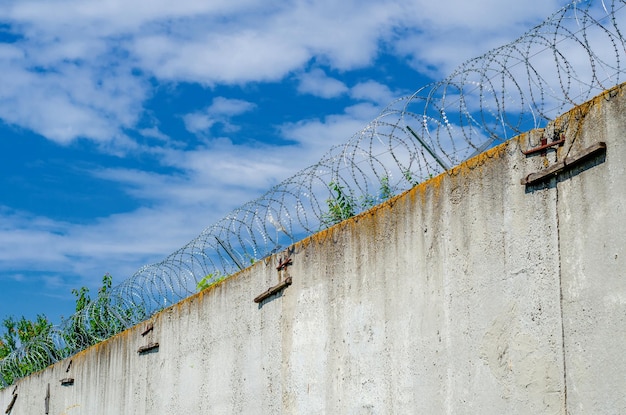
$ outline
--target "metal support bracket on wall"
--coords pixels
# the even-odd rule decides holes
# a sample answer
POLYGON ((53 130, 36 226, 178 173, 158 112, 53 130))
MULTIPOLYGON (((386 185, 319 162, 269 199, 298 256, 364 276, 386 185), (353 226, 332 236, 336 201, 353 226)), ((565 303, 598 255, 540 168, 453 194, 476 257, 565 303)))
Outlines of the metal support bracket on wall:
POLYGON ((528 156, 539 152, 545 154, 548 149, 557 146, 562 146, 565 142, 565 135, 555 132, 554 139, 550 142, 547 141, 547 138, 543 137, 541 139, 540 146, 532 148, 521 152, 525 155, 528 156))
POLYGON ((18 396, 18 394, 13 394, 13 395, 12 399, 7 408, 5 412, 5 414, 9 414, 13 408, 13 406, 14 406, 18 396))
POLYGON ((144 330, 140 333, 142 337, 148 336, 149 344, 139 347, 137 351, 138 354, 141 355, 149 353, 153 353, 158 352, 159 346, 159 342, 151 341, 154 333, 154 323, 150 320, 146 325, 144 330))
POLYGON ((576 155, 567 157, 562 161, 552 165, 545 169, 535 173, 532 173, 521 179, 521 184, 526 186, 536 184, 550 179, 565 171, 570 169, 593 157, 606 152, 606 142, 599 142, 582 151, 582 152, 576 155))
POLYGON ((276 268, 279 274, 279 278, 280 282, 263 293, 254 298, 254 303, 260 303, 264 300, 276 294, 292 284, 292 280, 291 276, 285 275, 285 279, 281 279, 281 274, 283 273, 287 274, 287 267, 292 265, 292 259, 288 256, 281 259, 277 268, 276 268))

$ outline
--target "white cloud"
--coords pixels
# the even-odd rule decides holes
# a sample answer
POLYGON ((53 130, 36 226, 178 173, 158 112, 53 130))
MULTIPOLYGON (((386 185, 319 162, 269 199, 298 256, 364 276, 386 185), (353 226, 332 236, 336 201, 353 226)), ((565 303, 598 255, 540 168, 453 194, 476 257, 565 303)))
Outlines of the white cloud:
MULTIPOLYGON (((393 26, 394 12, 397 8, 393 2, 383 3, 369 1, 359 2, 337 2, 331 1, 301 2, 296 1, 285 3, 254 18, 248 13, 229 14, 227 19, 213 20, 207 15, 203 26, 195 25, 196 31, 191 38, 186 30, 181 33, 176 29, 167 34, 160 32, 137 35, 131 52, 140 58, 142 65, 163 79, 195 81, 210 85, 217 83, 235 84, 256 81, 269 81, 281 79, 288 74, 301 68, 313 58, 338 69, 347 70, 369 64, 378 55, 378 43, 381 37, 391 32, 393 26)), ((171 22, 172 26, 176 27, 189 22, 171 22)))
POLYGON ((17 47, 13 45, 7 44, 0 44, 0 58, 3 62, 10 63, 24 59, 24 51, 17 47))
POLYGON ((161 79, 168 81, 190 81, 212 86, 219 83, 230 84, 238 84, 250 82, 278 80, 290 71, 304 64, 310 58, 310 54, 303 45, 295 44, 292 39, 280 37, 273 33, 265 33, 245 30, 241 32, 201 34, 191 41, 167 37, 162 35, 139 37, 134 42, 132 52, 137 55, 141 65, 161 79))
POLYGON ((115 215, 102 219, 91 225, 83 225, 59 222, 52 223, 54 230, 40 226, 42 221, 50 221, 25 212, 0 212, 0 221, 9 224, 0 230, 0 245, 4 247, 0 254, 0 262, 4 269, 18 268, 23 270, 24 264, 28 264, 28 270, 45 272, 51 275, 81 275, 86 281, 74 282, 74 286, 89 283, 106 272, 110 272, 119 278, 127 278, 138 268, 138 264, 157 261, 172 251, 172 246, 181 246, 193 236, 189 229, 200 226, 201 218, 189 215, 190 211, 158 210, 144 208, 128 214, 115 215), (16 220, 16 215, 27 221, 16 220))
POLYGON ((256 104, 243 100, 235 99, 231 99, 223 97, 214 97, 212 105, 208 108, 207 112, 212 115, 219 116, 224 116, 229 117, 243 114, 255 108, 256 104))
POLYGON ((82 137, 101 142, 106 141, 124 140, 122 129, 134 126, 141 108, 141 104, 147 94, 144 82, 133 78, 130 74, 130 69, 124 66, 104 71, 97 68, 88 68, 70 63, 60 63, 52 70, 30 69, 31 62, 14 52, 11 57, 4 59, 0 56, 0 64, 3 68, 3 75, 0 79, 0 117, 8 123, 27 128, 59 143, 67 143, 77 138, 82 137))
POLYGON ((229 122, 231 118, 253 110, 256 106, 255 104, 247 101, 236 99, 231 99, 223 97, 215 97, 211 105, 206 110, 183 115, 183 120, 187 130, 195 134, 200 134, 206 132, 217 123, 222 123, 224 131, 231 132, 237 131, 238 127, 229 122))
POLYGON ((305 94, 309 94, 324 98, 332 98, 340 96, 348 91, 348 87, 342 82, 337 79, 327 76, 323 70, 316 68, 307 73, 304 74, 299 77, 298 92, 305 94))
POLYGON ((217 16, 258 9, 260 5, 257 1, 239 0, 235 2, 224 0, 217 0, 209 2, 194 0, 182 0, 174 2, 166 0, 60 0, 53 2, 42 2, 35 0, 19 0, 13 1, 7 0, 0 8, 5 18, 30 24, 29 30, 37 34, 51 32, 70 33, 74 30, 81 29, 85 32, 105 36, 136 31, 144 26, 156 21, 167 21, 192 17, 200 15, 209 16, 217 16))
POLYGON ((359 83, 352 87, 350 91, 350 96, 355 99, 369 101, 381 105, 386 105, 401 96, 400 93, 392 92, 389 87, 376 81, 371 80, 369 81, 359 83))
POLYGON ((216 120, 210 118, 208 114, 199 112, 183 115, 183 120, 186 128, 189 132, 196 133, 200 133, 208 130, 215 124, 216 120))
POLYGON ((361 103, 346 108, 342 114, 335 114, 329 115, 321 119, 302 120, 295 123, 287 123, 281 126, 281 134, 286 138, 297 141, 301 145, 309 152, 314 151, 316 159, 310 159, 309 165, 317 161, 322 154, 332 146, 344 143, 353 136, 365 127, 369 121, 379 114, 381 107, 366 103, 361 103))
POLYGON ((144 128, 138 131, 142 136, 156 139, 162 142, 168 143, 171 142, 170 138, 162 132, 156 127, 152 127, 148 128, 144 128))

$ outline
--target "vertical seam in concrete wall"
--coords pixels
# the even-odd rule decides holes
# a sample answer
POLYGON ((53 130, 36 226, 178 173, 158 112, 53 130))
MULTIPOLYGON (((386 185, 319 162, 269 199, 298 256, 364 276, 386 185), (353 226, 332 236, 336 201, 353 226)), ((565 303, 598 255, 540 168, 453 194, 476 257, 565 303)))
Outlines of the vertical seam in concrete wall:
POLYGON ((562 355, 563 381, 564 409, 564 414, 567 415, 568 411, 567 392, 567 371, 566 362, 565 339, 563 304, 564 295, 563 294, 563 289, 562 266, 560 229, 559 206, 559 196, 558 179, 555 178, 555 202, 555 209, 557 246, 558 278, 560 299, 559 300, 560 321, 561 325, 562 355))

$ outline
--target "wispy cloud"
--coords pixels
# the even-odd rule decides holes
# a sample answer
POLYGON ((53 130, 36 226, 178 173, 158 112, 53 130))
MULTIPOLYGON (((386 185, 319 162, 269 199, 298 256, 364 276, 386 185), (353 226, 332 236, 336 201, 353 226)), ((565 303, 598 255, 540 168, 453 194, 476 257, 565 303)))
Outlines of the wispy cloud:
POLYGON ((131 76, 129 67, 121 67, 104 70, 70 62, 57 62, 52 68, 42 68, 26 56, 19 56, 15 50, 18 46, 10 46, 10 52, 5 45, 5 53, 0 56, 0 64, 3 68, 3 76, 0 80, 0 117, 6 122, 34 131, 55 142, 65 144, 82 137, 97 141, 118 141, 127 146, 123 130, 134 126, 141 111, 141 104, 147 95, 146 83, 141 79, 131 76))
POLYGON ((194 112, 183 116, 184 123, 188 131, 197 134, 205 133, 213 126, 218 123, 222 124, 222 129, 228 132, 234 132, 240 129, 229 121, 231 118, 245 113, 254 109, 256 105, 253 103, 237 99, 231 99, 223 97, 214 97, 211 105, 203 111, 194 112))

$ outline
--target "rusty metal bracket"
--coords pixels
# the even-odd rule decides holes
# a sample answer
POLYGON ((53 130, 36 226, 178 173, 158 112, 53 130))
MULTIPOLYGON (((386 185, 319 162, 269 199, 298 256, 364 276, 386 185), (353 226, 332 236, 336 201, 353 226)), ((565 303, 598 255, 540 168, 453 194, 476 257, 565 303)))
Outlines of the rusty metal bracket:
POLYGON ((274 286, 270 288, 265 292, 254 298, 254 302, 259 303, 275 294, 279 292, 287 287, 292 284, 292 278, 288 276, 285 280, 274 286))
POLYGON ((5 409, 5 414, 9 414, 13 408, 14 405, 17 399, 18 395, 19 394, 14 394, 11 401, 8 406, 6 410, 5 409))
POLYGON ((149 322, 145 327, 144 331, 140 334, 143 336, 147 335, 148 333, 154 329, 153 323, 151 322, 149 322))
POLYGON ((287 267, 293 264, 292 260, 288 254, 286 257, 280 258, 279 263, 276 269, 278 272, 280 282, 263 293, 254 298, 254 303, 260 303, 264 300, 276 294, 292 284, 292 278, 288 274, 287 267), (283 281, 282 276, 285 276, 284 280, 283 281))
POLYGON ((291 258, 287 257, 285 258, 280 260, 279 264, 276 269, 279 271, 286 269, 286 267, 292 265, 292 261, 291 258))
POLYGON ((535 184, 549 179, 559 174, 565 170, 571 168, 596 155, 606 152, 606 142, 599 142, 582 151, 582 152, 576 155, 565 158, 564 160, 536 173, 532 173, 521 179, 521 184, 526 186, 535 184))
POLYGON ((560 137, 556 134, 552 142, 547 143, 547 138, 543 137, 541 139, 541 143, 538 147, 532 148, 522 152, 525 156, 531 155, 535 153, 541 152, 545 153, 548 148, 554 147, 558 145, 563 145, 565 142, 565 138, 564 134, 560 134, 560 137))
POLYGON ((147 344, 149 345, 142 346, 138 348, 137 352, 140 354, 146 353, 155 349, 157 349, 159 348, 159 344, 158 342, 154 342, 152 343, 147 344))

